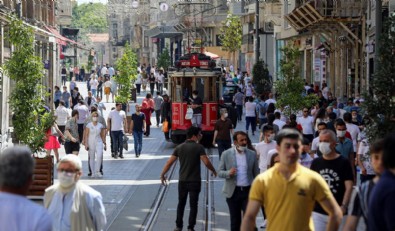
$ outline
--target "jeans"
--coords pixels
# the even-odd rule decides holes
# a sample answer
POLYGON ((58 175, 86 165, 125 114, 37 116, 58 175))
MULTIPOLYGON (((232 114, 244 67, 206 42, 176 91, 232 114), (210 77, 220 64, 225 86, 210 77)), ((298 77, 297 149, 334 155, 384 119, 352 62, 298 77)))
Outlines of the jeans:
POLYGON ((83 124, 78 124, 78 129, 79 139, 79 143, 82 143, 83 136, 84 124, 82 123, 83 124))
POLYGON ((151 95, 154 95, 155 83, 150 83, 150 89, 151 95))
POLYGON ((159 109, 160 110, 155 110, 156 120, 157 125, 161 124, 160 123, 160 116, 161 110, 159 109))
POLYGON ((96 99, 97 95, 96 96, 97 93, 97 89, 91 89, 92 94, 96 99))
POLYGON ((120 131, 111 131, 111 135, 113 140, 112 139, 113 144, 113 148, 114 150, 115 156, 119 155, 120 156, 124 156, 122 155, 123 151, 123 131, 119 130, 120 131))
POLYGON ((259 118, 259 127, 258 127, 260 131, 262 125, 266 123, 267 123, 267 118, 266 117, 264 118, 259 118))
POLYGON ((141 131, 133 131, 134 144, 134 148, 136 156, 141 154, 142 148, 143 132, 141 131))
POLYGON ((101 96, 99 97, 103 98, 103 88, 101 87, 99 88, 98 86, 97 92, 97 96, 101 96))
POLYGON ((67 85, 66 84, 66 79, 67 81, 66 77, 67 79, 66 75, 63 76, 62 74, 61 81, 63 86, 67 85))
POLYGON ((242 120, 243 110, 243 105, 237 105, 236 104, 237 114, 238 121, 241 121, 242 120))
POLYGON ((246 210, 246 206, 247 206, 250 188, 249 186, 247 187, 236 187, 232 196, 232 197, 226 199, 227 205, 228 203, 229 211, 230 215, 231 231, 240 231, 240 229, 242 218, 242 213, 244 214, 246 210))
POLYGON ((191 120, 192 126, 199 127, 199 128, 201 127, 202 119, 202 114, 193 114, 193 116, 191 120))
POLYGON ((249 127, 251 124, 252 132, 253 133, 255 133, 256 127, 256 117, 246 117, 246 130, 248 133, 249 127))
POLYGON ((327 215, 315 212, 313 212, 311 217, 312 217, 314 225, 314 230, 319 231, 325 231, 328 221, 329 216, 327 215))
POLYGON ((196 222, 198 207, 199 194, 201 190, 201 182, 195 182, 179 181, 178 188, 178 201, 177 212, 176 225, 179 229, 183 227, 183 219, 185 207, 187 201, 188 193, 189 195, 190 210, 189 219, 189 223, 187 228, 190 229, 194 229, 196 222))
POLYGON ((70 104, 69 100, 65 100, 67 101, 63 101, 65 102, 65 106, 66 108, 70 108, 70 104))
POLYGON ((360 177, 361 183, 363 183, 367 181, 371 180, 376 176, 374 175, 362 175, 361 173, 360 177))
POLYGON ((161 93, 162 95, 163 91, 163 83, 157 83, 157 91, 161 93))
POLYGON ((218 144, 218 149, 219 159, 221 159, 221 156, 224 151, 230 148, 231 148, 231 140, 216 140, 217 146, 218 144))

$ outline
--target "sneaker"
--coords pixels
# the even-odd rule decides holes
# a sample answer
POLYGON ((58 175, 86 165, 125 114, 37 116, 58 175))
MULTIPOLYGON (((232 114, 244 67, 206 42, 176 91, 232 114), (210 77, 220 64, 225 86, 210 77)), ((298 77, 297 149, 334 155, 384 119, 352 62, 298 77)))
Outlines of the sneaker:
POLYGON ((112 151, 111 155, 114 159, 114 155, 115 156, 113 152, 112 151))
POLYGON ((92 175, 91 171, 89 174, 88 172, 88 176, 91 177, 92 175))
POLYGON ((267 220, 265 219, 261 225, 260 228, 266 228, 267 224, 267 220))
POLYGON ((100 171, 100 174, 103 175, 104 175, 103 171, 100 171))
POLYGON ((123 155, 118 156, 122 159, 124 159, 123 155))
POLYGON ((193 229, 188 229, 188 231, 196 231, 193 229))
POLYGON ((100 178, 104 177, 103 176, 102 174, 98 172, 98 173, 95 174, 95 177, 100 178))
POLYGON ((178 228, 178 227, 173 230, 175 231, 182 231, 182 228, 178 228))

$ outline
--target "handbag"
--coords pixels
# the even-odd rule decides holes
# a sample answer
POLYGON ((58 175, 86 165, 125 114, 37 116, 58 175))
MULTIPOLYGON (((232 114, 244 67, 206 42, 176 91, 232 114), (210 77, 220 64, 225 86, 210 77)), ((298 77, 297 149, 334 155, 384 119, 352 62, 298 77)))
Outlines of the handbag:
POLYGON ((57 131, 53 125, 51 128, 51 135, 59 137, 59 135, 57 131))
POLYGON ((187 110, 185 117, 186 120, 191 120, 193 117, 193 109, 189 107, 187 110))
POLYGON ((129 138, 128 137, 124 135, 123 138, 123 147, 127 152, 128 150, 128 142, 129 138))
POLYGON ((169 126, 168 128, 169 123, 168 122, 166 118, 162 125, 162 131, 165 133, 169 132, 169 126))

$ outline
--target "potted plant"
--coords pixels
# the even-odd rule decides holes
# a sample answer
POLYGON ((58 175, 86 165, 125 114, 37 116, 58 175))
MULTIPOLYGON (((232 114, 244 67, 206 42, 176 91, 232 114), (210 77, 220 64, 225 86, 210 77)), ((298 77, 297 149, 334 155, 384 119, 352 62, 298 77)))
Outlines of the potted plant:
POLYGON ((115 101, 126 105, 128 101, 134 93, 135 100, 136 98, 136 90, 134 86, 134 82, 137 77, 137 56, 133 51, 128 43, 126 43, 125 48, 124 54, 121 58, 117 60, 116 65, 119 74, 114 77, 119 86, 118 93, 116 97, 115 101))

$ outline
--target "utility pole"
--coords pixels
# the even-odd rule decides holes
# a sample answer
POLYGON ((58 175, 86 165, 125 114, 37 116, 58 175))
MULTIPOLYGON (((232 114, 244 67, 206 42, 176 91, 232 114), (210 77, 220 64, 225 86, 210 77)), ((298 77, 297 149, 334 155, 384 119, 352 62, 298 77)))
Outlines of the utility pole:
POLYGON ((380 50, 381 44, 380 39, 382 31, 382 0, 375 0, 376 7, 375 16, 375 47, 374 66, 374 71, 376 74, 379 68, 379 62, 380 50))
POLYGON ((255 47, 255 62, 256 64, 259 60, 260 54, 260 48, 259 31, 259 0, 256 0, 255 5, 255 40, 256 38, 255 47))

